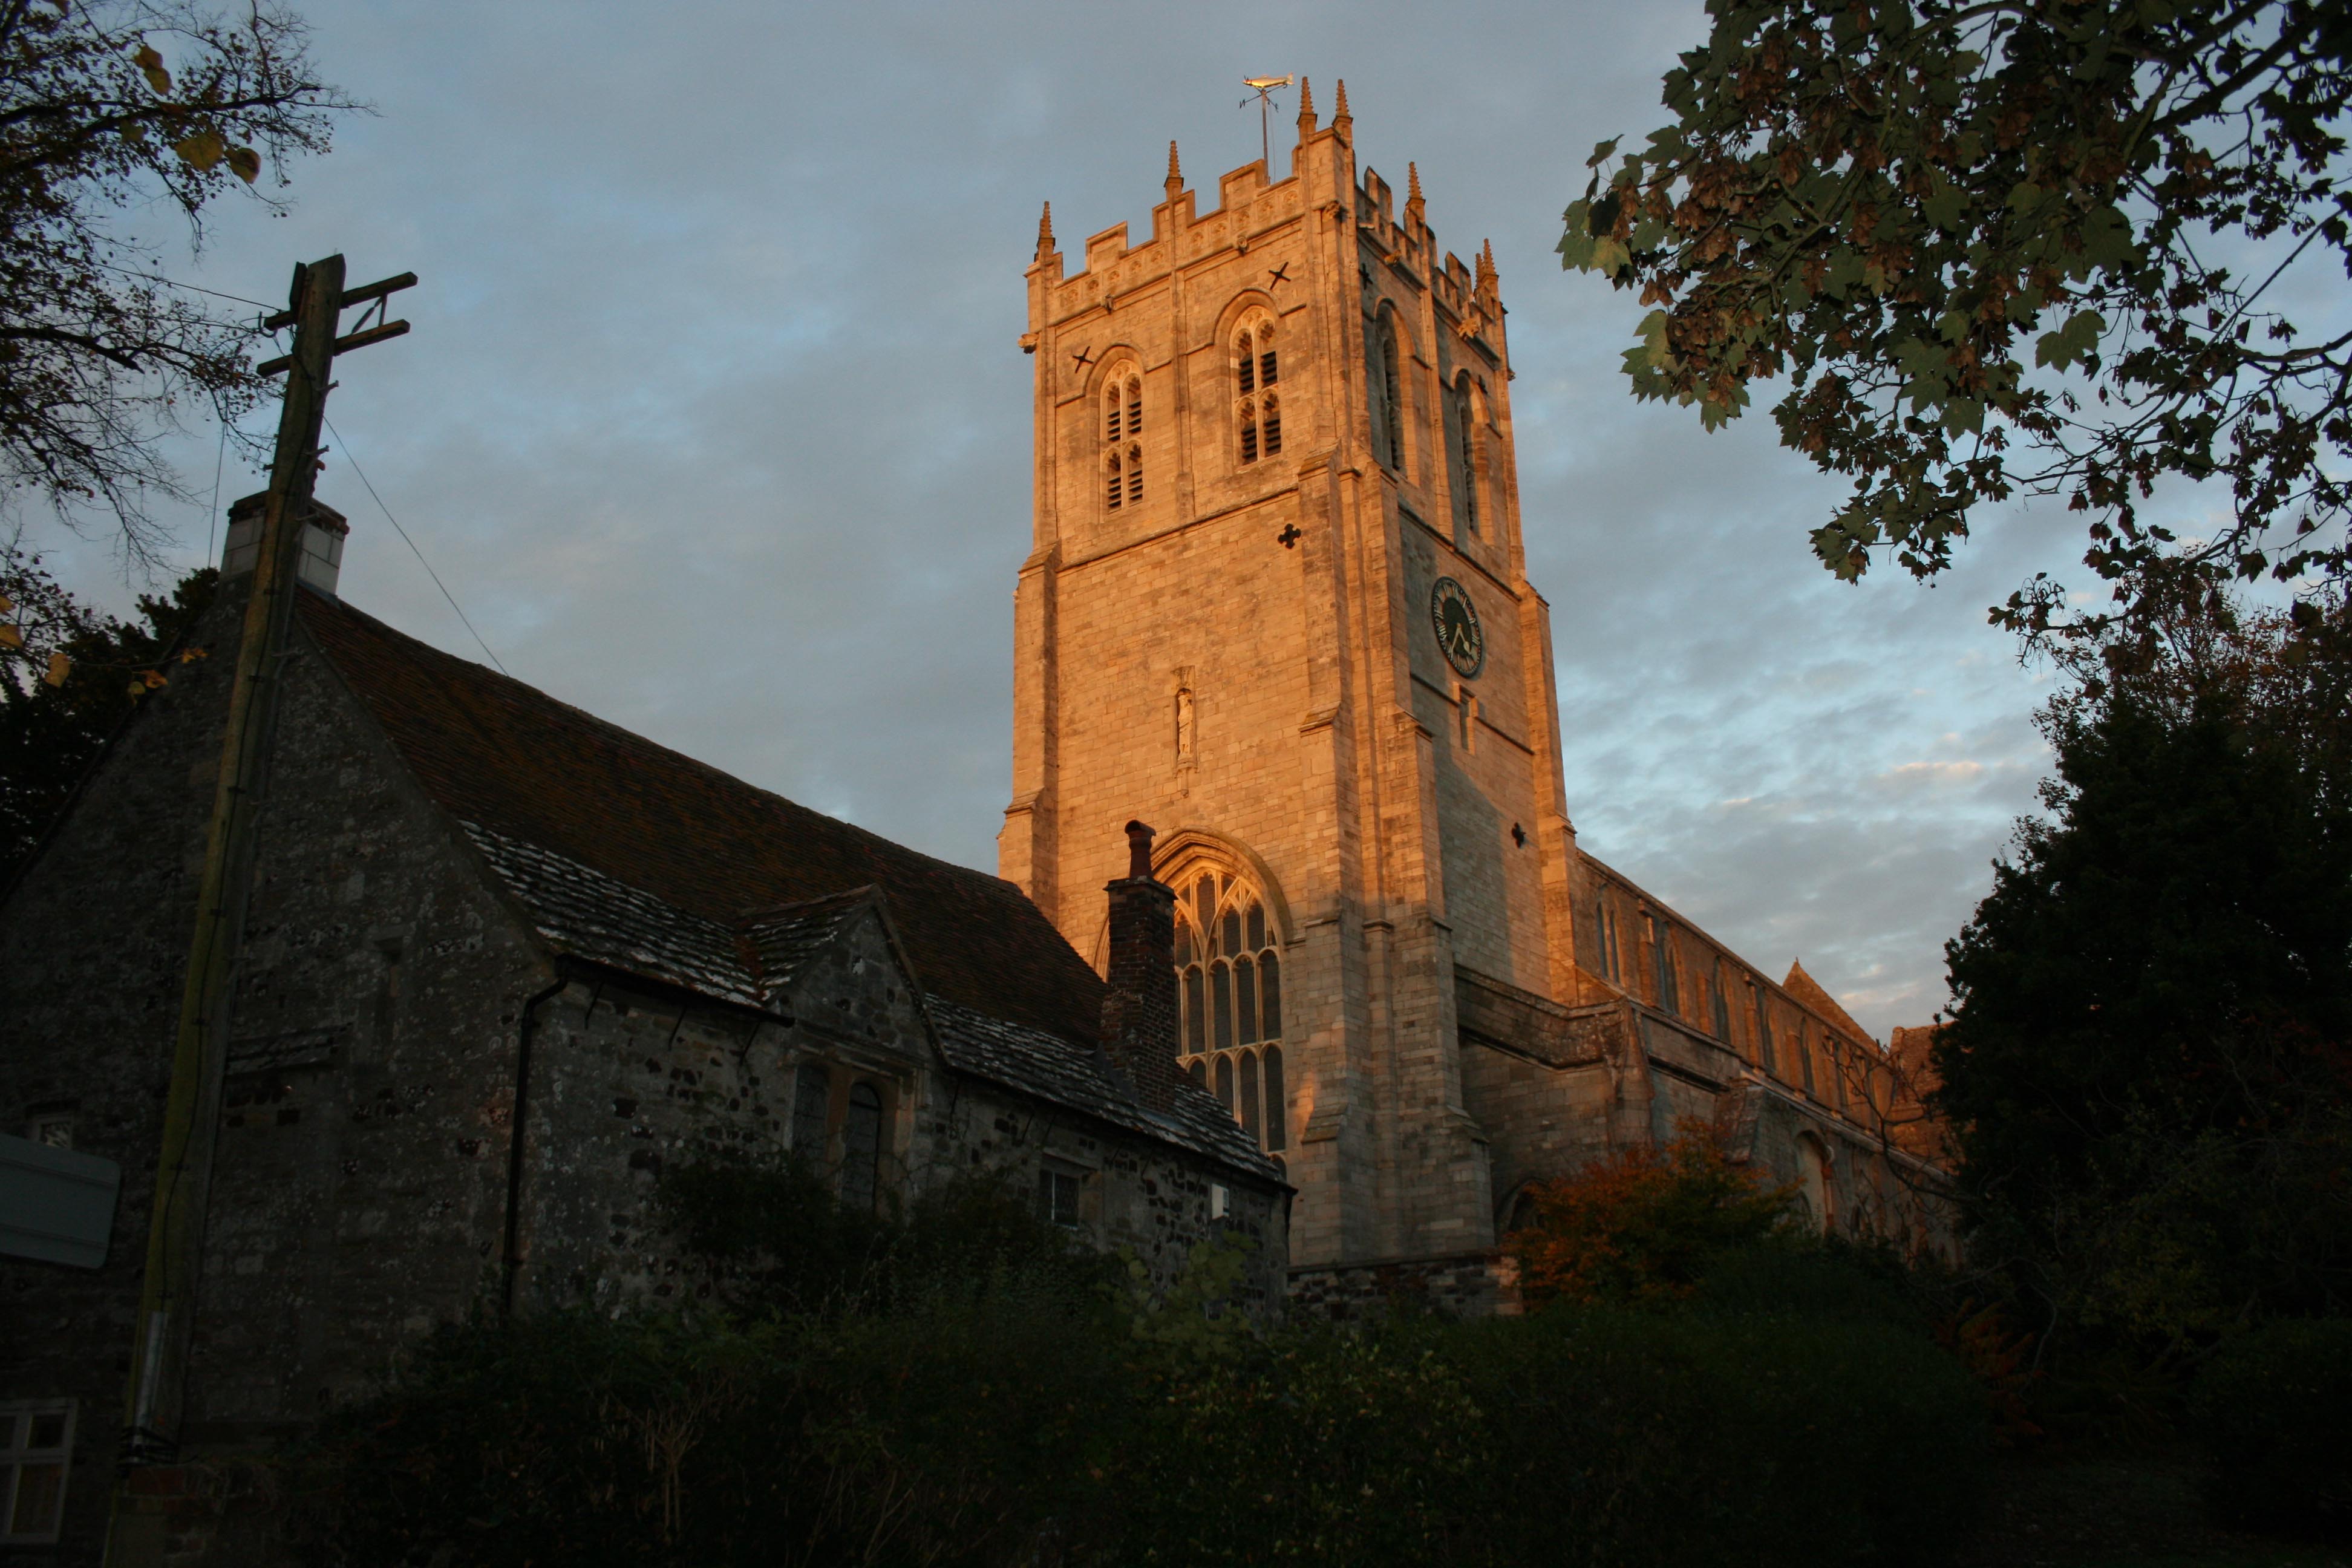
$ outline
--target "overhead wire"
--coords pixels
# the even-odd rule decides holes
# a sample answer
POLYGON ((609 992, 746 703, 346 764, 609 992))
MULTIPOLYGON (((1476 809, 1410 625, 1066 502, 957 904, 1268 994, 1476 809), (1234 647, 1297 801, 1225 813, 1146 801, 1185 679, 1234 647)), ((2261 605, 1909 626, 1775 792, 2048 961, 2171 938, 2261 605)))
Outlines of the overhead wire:
POLYGON ((413 539, 399 523, 364 473, 344 439, 329 420, 323 420, 370 495, 398 534, 410 549, 457 617, 485 654, 502 674, 511 675, 480 635, 413 539))
POLYGON ((93 264, 103 269, 126 277, 164 285, 168 287, 204 294, 233 302, 254 306, 265 311, 273 312, 281 308, 265 302, 172 279, 161 275, 141 272, 100 261, 93 264))

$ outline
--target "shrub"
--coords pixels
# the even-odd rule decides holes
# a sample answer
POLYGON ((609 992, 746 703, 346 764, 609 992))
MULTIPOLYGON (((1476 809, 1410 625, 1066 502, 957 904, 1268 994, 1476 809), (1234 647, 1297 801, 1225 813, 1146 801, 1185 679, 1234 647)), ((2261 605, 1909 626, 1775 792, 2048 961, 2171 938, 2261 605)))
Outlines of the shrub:
POLYGON ((2251 1331, 2221 1349, 2195 1379, 2189 1403, 2189 1425, 2209 1459, 2209 1501, 2223 1519, 2250 1527, 2284 1532, 2352 1538, 2352 1319, 2280 1321, 2251 1331))
POLYGON ((687 1205, 706 1236, 727 1239, 730 1289, 770 1306, 760 1319, 600 1318, 580 1310, 444 1329, 380 1396, 334 1416, 305 1464, 315 1521, 304 1562, 376 1568, 446 1560, 491 1568, 861 1563, 1118 1565, 1278 1563, 1518 1565, 1925 1562, 1966 1522, 1985 1447, 1982 1395, 1864 1259, 1784 1241, 1728 1253, 1666 1310, 1561 1306, 1530 1318, 1462 1323, 1400 1316, 1366 1333, 1304 1324, 1261 1335, 1234 1304, 1244 1272, 1238 1247, 1204 1242, 1174 1290, 1118 1292, 982 1185, 964 1188, 785 1276, 772 1223, 803 1200, 786 1169, 687 1205))
POLYGON ((1534 1223, 1509 1235, 1506 1243, 1518 1264, 1521 1296, 1534 1307, 1558 1300, 1636 1302, 1677 1299, 1692 1294, 1709 1262, 1722 1253, 1756 1243, 1785 1226, 1796 1195, 1793 1186, 1768 1187, 1757 1168, 1735 1163, 1706 1124, 1685 1121, 1664 1146, 1633 1148, 1597 1161, 1575 1175, 1535 1184, 1529 1190, 1534 1223))
POLYGON ((1915 1330, 1781 1315, 1637 1312, 1598 1308, 1463 1326, 1460 1332, 1467 1393, 1486 1415, 1492 1461, 1476 1510, 1487 1523, 1492 1563, 1619 1564, 1931 1563, 1960 1534, 1981 1500, 1987 1443, 1982 1397, 1965 1373, 1915 1330))

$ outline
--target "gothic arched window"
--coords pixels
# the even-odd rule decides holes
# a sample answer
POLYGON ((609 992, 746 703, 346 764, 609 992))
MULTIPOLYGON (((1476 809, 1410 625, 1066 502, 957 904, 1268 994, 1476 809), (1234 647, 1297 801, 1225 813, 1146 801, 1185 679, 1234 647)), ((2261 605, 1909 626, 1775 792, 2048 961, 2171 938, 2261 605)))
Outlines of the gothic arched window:
POLYGON ((1404 466, 1403 417, 1400 346, 1393 318, 1384 310, 1372 328, 1369 343, 1369 360, 1371 437, 1375 458, 1391 470, 1402 473, 1404 466))
POLYGON ((1829 1230, 1833 1219, 1834 1194, 1829 1158, 1822 1145, 1810 1134, 1802 1134, 1796 1141, 1799 1195, 1812 1225, 1822 1231, 1829 1230))
POLYGON ((1478 480, 1476 458, 1478 416, 1470 377, 1466 372, 1458 376, 1446 402, 1446 423, 1449 427, 1456 515, 1465 532, 1475 534, 1479 531, 1478 480))
POLYGON ((1282 442, 1278 384, 1279 368, 1272 316, 1260 310, 1246 316, 1236 329, 1234 343, 1239 459, 1244 465, 1280 453, 1282 442))
POLYGON ((1132 364, 1115 370, 1106 381, 1102 393, 1106 447, 1105 499, 1108 510, 1141 503, 1143 497, 1144 472, 1139 434, 1143 420, 1142 383, 1139 373, 1132 364))
POLYGON ((1221 869, 1205 868, 1186 875, 1179 884, 1174 955, 1180 981, 1180 1063, 1201 1086, 1212 1090, 1262 1147, 1272 1152, 1287 1148, 1287 1125, 1282 1036, 1280 934, 1269 919, 1263 896, 1246 881, 1221 869))

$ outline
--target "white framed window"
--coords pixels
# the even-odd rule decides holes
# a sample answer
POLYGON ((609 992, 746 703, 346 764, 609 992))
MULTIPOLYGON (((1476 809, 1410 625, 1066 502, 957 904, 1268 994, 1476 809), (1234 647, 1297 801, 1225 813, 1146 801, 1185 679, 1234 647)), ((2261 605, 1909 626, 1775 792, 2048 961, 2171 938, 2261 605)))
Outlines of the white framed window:
POLYGON ((71 1398, 0 1403, 0 1545, 32 1545, 55 1543, 59 1536, 75 1424, 76 1404, 71 1398))
POLYGON ((1067 1228, 1077 1228, 1080 1224, 1080 1177, 1074 1173, 1048 1167, 1039 1172, 1039 1200, 1041 1215, 1050 1224, 1067 1228))

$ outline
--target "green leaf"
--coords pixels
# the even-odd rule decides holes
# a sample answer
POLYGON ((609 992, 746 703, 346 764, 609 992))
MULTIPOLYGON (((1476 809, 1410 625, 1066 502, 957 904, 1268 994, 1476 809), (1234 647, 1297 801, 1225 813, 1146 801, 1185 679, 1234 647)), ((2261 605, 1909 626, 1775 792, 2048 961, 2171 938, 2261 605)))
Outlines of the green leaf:
POLYGON ((2042 335, 2037 342, 2035 363, 2039 366, 2063 369, 2093 352, 2106 325, 2103 316, 2095 310, 2076 311, 2059 330, 2042 335))
POLYGON ((1637 334, 1644 343, 1644 357, 1649 365, 1662 368, 1667 366, 1673 359, 1667 340, 1668 315, 1663 310, 1654 310, 1638 324, 1637 334))
POLYGON ((2111 270, 2123 267, 2134 258, 2137 250, 2129 220, 2116 207, 2110 205, 2100 208, 2086 216, 2080 231, 2087 258, 2097 267, 2111 270))
POLYGON ((1947 233, 1960 233, 1966 226, 1967 199, 1961 190, 1948 182, 1939 180, 1936 187, 1920 204, 1922 213, 1939 229, 1947 233))
POLYGON ((2029 179, 2017 184, 2009 194, 2006 204, 2011 210, 2022 215, 2029 213, 2041 203, 2045 194, 2042 186, 2029 179))
POLYGON ((1624 243, 1613 237, 1600 237, 1593 242, 1593 253, 1587 268, 1614 278, 1617 273, 1630 265, 1631 258, 1624 243))
POLYGON ((183 161, 200 173, 208 172, 221 161, 226 151, 225 142, 217 131, 209 128, 200 131, 175 143, 174 150, 183 161))
POLYGON ((1597 168, 1612 155, 1622 138, 1612 138, 1597 144, 1592 154, 1587 161, 1586 167, 1597 168))

